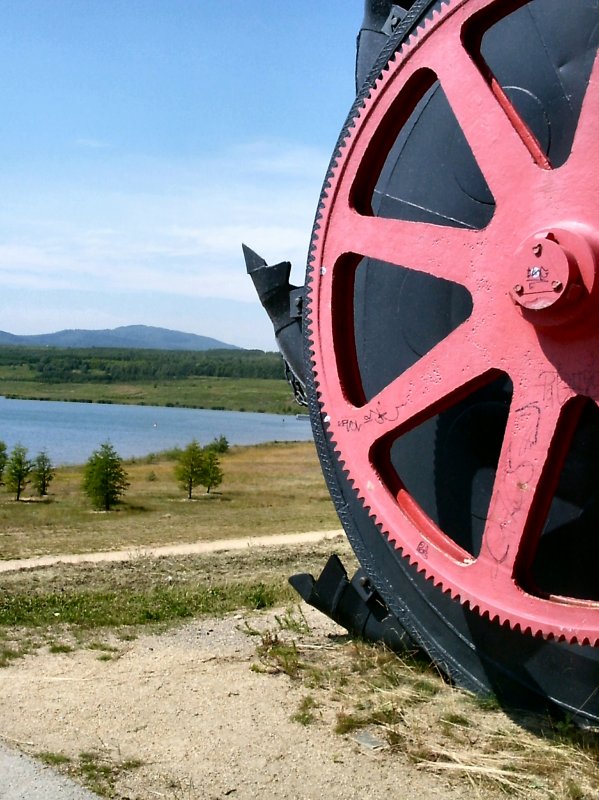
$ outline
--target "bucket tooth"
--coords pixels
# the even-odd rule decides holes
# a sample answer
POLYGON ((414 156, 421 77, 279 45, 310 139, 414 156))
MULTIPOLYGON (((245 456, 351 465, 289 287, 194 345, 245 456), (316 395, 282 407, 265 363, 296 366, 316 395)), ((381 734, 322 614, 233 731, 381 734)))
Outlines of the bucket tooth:
POLYGON ((389 609, 362 570, 358 570, 351 581, 339 557, 333 553, 316 581, 311 574, 302 573, 291 576, 289 582, 305 601, 332 619, 354 635, 369 641, 381 641, 397 653, 416 647, 408 633, 389 609))

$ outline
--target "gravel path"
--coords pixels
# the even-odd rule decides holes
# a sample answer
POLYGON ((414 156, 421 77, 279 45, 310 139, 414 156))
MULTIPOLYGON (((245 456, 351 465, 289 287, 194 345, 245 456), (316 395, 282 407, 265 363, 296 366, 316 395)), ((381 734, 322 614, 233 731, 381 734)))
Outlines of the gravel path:
POLYGON ((90 792, 68 778, 58 774, 48 767, 16 750, 0 744, 0 800, 97 800, 97 795, 90 792))

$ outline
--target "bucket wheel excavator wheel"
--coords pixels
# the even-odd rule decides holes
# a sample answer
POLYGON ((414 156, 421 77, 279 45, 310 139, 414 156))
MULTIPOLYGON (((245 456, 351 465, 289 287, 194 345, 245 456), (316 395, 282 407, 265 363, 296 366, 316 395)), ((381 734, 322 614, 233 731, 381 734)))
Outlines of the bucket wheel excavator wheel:
POLYGON ((548 704, 590 723, 599 723, 599 189, 599 59, 599 2, 595 0, 458 0, 417 2, 397 25, 352 110, 338 142, 324 187, 312 237, 304 325, 310 410, 321 463, 339 515, 366 574, 405 629, 452 679, 474 691, 491 692, 511 704, 548 704))

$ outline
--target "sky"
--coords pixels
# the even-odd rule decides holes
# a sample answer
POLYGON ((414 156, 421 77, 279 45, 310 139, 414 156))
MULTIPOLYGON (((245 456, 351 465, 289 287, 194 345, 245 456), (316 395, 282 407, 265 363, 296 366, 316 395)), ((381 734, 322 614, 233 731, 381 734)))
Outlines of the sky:
POLYGON ((69 328, 101 329, 133 324, 153 325, 209 336, 244 347, 275 350, 274 336, 245 270, 240 243, 244 242, 271 263, 288 260, 293 264, 292 281, 302 285, 311 230, 325 171, 354 95, 355 39, 363 13, 363 0, 93 0, 3 0, 0 34, 0 329, 18 334, 46 333, 69 328))

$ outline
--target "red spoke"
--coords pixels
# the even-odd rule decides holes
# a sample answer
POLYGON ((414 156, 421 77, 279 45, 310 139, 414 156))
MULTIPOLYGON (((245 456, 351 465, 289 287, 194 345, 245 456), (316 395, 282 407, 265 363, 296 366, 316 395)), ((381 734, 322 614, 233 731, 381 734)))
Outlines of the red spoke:
POLYGON ((506 430, 503 447, 498 467, 479 561, 492 568, 500 583, 512 580, 515 561, 522 548, 526 546, 525 537, 537 534, 544 521, 552 493, 546 470, 559 465, 562 460, 553 448, 558 422, 564 406, 564 402, 540 403, 536 394, 529 397, 518 397, 515 393, 506 430))
POLYGON ((590 172, 592 174, 596 169, 596 163, 595 154, 597 137, 596 124, 599 117, 599 51, 596 56, 583 102, 579 118, 576 134, 574 139, 570 158, 568 162, 568 168, 575 168, 575 177, 579 180, 590 172))
POLYGON ((470 321, 461 326, 378 393, 365 405, 359 409, 346 405, 342 413, 333 420, 333 428, 356 435, 351 437, 356 446, 368 451, 373 444, 388 434, 408 425, 415 426, 444 408, 454 405, 459 399, 487 380, 486 376, 494 369, 486 348, 475 342, 471 332, 477 327, 470 321), (456 364, 456 354, 459 354, 459 364, 456 364))
POLYGON ((513 181, 517 177, 520 188, 530 182, 539 166, 547 168, 549 165, 536 140, 522 121, 501 89, 493 79, 488 82, 460 41, 450 39, 433 66, 453 111, 492 193, 497 201, 508 200, 514 190, 513 181))
POLYGON ((485 238, 482 232, 423 223, 362 216, 347 208, 342 219, 338 216, 329 234, 325 252, 325 263, 334 263, 341 253, 350 252, 429 274, 435 277, 453 281, 472 289, 474 284, 475 264, 484 260, 485 238))

